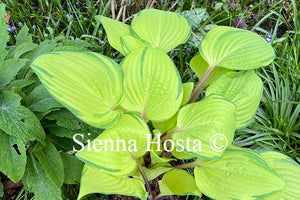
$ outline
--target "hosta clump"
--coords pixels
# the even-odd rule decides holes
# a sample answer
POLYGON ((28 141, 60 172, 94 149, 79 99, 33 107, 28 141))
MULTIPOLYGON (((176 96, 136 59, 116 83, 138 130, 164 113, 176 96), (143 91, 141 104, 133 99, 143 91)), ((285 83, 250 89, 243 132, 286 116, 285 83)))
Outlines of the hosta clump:
MULTIPOLYGON (((299 196, 295 191, 299 190, 299 173, 300 167, 287 157, 273 152, 258 153, 248 149, 243 149, 231 146, 235 130, 248 126, 253 118, 262 94, 262 82, 252 69, 267 65, 274 59, 274 51, 261 37, 248 31, 222 26, 212 29, 201 43, 199 49, 200 54, 191 59, 191 66, 200 80, 193 90, 193 83, 182 83, 178 71, 166 53, 187 40, 192 29, 184 18, 174 13, 147 8, 136 15, 130 26, 102 16, 98 17, 106 31, 110 44, 126 56, 120 65, 104 55, 88 52, 61 51, 43 55, 36 59, 31 66, 43 84, 53 97, 80 119, 94 127, 107 129, 94 140, 89 142, 88 147, 82 147, 76 155, 85 165, 82 174, 79 199, 90 193, 120 194, 138 197, 142 199, 156 199, 168 195, 204 195, 217 199, 279 199, 288 194, 291 200, 299 196), (149 183, 164 174, 159 182, 160 193, 154 198, 149 183), (168 162, 176 160, 178 164, 180 159, 188 159, 193 161, 180 165, 173 166, 168 162), (196 102, 201 91, 206 88, 205 98, 196 102), (194 168, 194 175, 190 174, 182 168, 194 168), (151 158, 151 164, 144 162, 144 157, 151 158), (279 167, 280 162, 284 162, 284 168, 279 167), (289 167, 293 167, 293 172, 289 172, 289 167)), ((84 140, 83 135, 74 135, 74 141, 84 140)))

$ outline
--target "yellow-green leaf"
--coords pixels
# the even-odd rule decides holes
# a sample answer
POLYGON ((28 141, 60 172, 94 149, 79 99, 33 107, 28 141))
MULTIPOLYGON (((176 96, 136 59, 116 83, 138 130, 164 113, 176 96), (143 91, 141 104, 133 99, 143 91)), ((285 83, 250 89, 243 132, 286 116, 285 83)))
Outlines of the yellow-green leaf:
POLYGON ((298 164, 290 158, 289 157, 277 152, 273 152, 269 151, 268 152, 260 153, 262 157, 267 163, 270 168, 278 173, 281 177, 285 183, 285 187, 283 190, 270 195, 263 198, 261 199, 268 200, 298 200, 300 196, 300 165, 298 164))
POLYGON ((187 172, 188 171, 178 169, 174 169, 174 170, 167 172, 163 177, 162 181, 168 188, 173 194, 180 195, 195 195, 201 197, 202 195, 196 184, 195 179, 192 175, 187 172))
MULTIPOLYGON (((226 99, 218 95, 211 95, 198 102, 187 105, 181 108, 178 114, 177 127, 173 132, 172 139, 174 142, 179 141, 184 148, 184 152, 191 154, 192 156, 213 159, 219 158, 223 153, 223 151, 226 147, 231 145, 233 138, 235 129, 236 111, 235 105, 226 99)), ((179 150, 183 149, 177 145, 179 150)))
POLYGON ((143 48, 145 47, 149 47, 150 45, 146 43, 146 42, 136 38, 132 36, 123 36, 122 38, 121 36, 121 41, 123 49, 125 54, 123 55, 127 55, 131 52, 137 49, 143 48))
POLYGON ((176 68, 169 57, 165 53, 158 49, 152 48, 146 48, 142 49, 139 49, 132 52, 125 58, 121 66, 124 72, 124 100, 121 105, 121 106, 127 110, 139 113, 144 119, 151 120, 155 122, 159 122, 164 121, 172 117, 178 110, 182 100, 182 86, 181 79, 176 68))
POLYGON ((186 19, 178 14, 173 12, 164 11, 155 9, 146 9, 139 12, 134 18, 131 25, 132 29, 134 35, 141 39, 146 41, 152 45, 152 47, 156 47, 165 52, 169 52, 170 51, 180 44, 185 43, 189 37, 191 32, 191 28, 186 19))
POLYGON ((158 163, 160 164, 156 164, 150 168, 143 167, 145 173, 147 177, 147 180, 150 181, 151 181, 164 173, 169 171, 173 169, 173 167, 168 163, 158 163))
POLYGON ((223 67, 228 69, 241 70, 246 70, 258 68, 262 66, 266 66, 272 62, 275 56, 273 48, 259 35, 249 31, 241 29, 223 26, 217 26, 208 32, 204 39, 200 44, 199 49, 200 53, 206 61, 210 67, 218 66, 223 67))
POLYGON ((154 137, 152 141, 151 140, 150 153, 151 162, 152 164, 163 163, 167 163, 175 159, 167 157, 163 157, 161 154, 163 153, 163 146, 159 137, 161 133, 159 130, 155 129, 154 131, 153 129, 154 137))
POLYGON ((143 200, 147 200, 147 193, 145 189, 144 184, 141 180, 135 178, 119 177, 109 175, 98 169, 92 167, 88 165, 84 165, 80 187, 80 192, 78 198, 78 200, 84 196, 91 193, 117 194, 137 197, 143 200))
POLYGON ((231 101, 236 105, 237 109, 237 118, 236 129, 240 129, 245 127, 249 125, 254 119, 255 114, 262 96, 263 88, 263 84, 260 78, 256 74, 252 69, 251 71, 229 72, 222 75, 206 89, 206 96, 213 94, 217 94, 222 96, 231 101))
POLYGON ((35 60, 31 66, 34 71, 38 76, 44 86, 54 98, 67 108, 76 116, 89 125, 99 128, 105 128, 113 126, 120 120, 122 113, 116 109, 121 102, 122 94, 122 90, 123 74, 121 69, 118 64, 111 59, 100 54, 87 52, 56 52, 42 55, 35 60))
POLYGON ((207 196, 214 199, 230 199, 253 200, 271 193, 282 190, 285 184, 279 175, 270 168, 268 166, 264 160, 256 153, 249 149, 234 148, 226 150, 221 159, 215 160, 199 160, 199 167, 194 168, 196 183, 201 192, 207 196))
POLYGON ((126 36, 132 36, 132 33, 129 25, 123 23, 110 18, 98 15, 97 17, 96 15, 96 20, 102 21, 101 22, 106 32, 108 40, 111 46, 120 52, 124 55, 126 55, 125 51, 123 49, 121 41, 121 37, 126 36))
POLYGON ((138 116, 134 115, 125 114, 121 120, 118 124, 111 128, 107 129, 96 138, 92 141, 90 147, 86 146, 84 150, 75 154, 78 158, 87 164, 113 175, 118 176, 128 175, 135 170, 137 165, 136 160, 137 159, 145 154, 147 150, 147 134, 150 134, 148 127, 145 121, 138 116))
POLYGON ((181 104, 181 106, 187 103, 189 100, 194 87, 194 83, 192 82, 186 82, 188 83, 183 83, 183 96, 181 104))
MULTIPOLYGON (((199 80, 201 80, 209 67, 208 63, 205 61, 201 55, 201 54, 195 56, 191 59, 190 64, 191 69, 195 72, 199 80)), ((217 77, 226 72, 231 71, 231 70, 225 68, 219 67, 218 67, 214 69, 204 84, 204 87, 206 87, 211 84, 211 83, 217 79, 217 77)))

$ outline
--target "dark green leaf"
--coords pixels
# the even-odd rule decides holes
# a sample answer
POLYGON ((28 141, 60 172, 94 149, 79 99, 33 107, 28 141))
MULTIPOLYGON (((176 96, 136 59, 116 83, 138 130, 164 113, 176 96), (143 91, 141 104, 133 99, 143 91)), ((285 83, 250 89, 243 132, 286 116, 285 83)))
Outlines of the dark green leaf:
POLYGON ((0 87, 2 87, 8 84, 17 74, 20 69, 24 66, 25 66, 25 60, 17 59, 9 59, 11 60, 6 60, 0 63, 0 87))
MULTIPOLYGON (((22 178, 25 171, 26 163, 26 155, 25 146, 23 142, 16 138, 8 135, 3 132, 0 129, 0 171, 2 172, 12 180, 12 181, 17 182, 22 178)), ((1 188, 0 191, 1 193, 1 188)))
POLYGON ((73 155, 71 155, 67 153, 62 152, 60 155, 63 162, 64 168, 64 175, 65 173, 64 179, 64 183, 67 184, 76 184, 80 183, 81 175, 84 164, 83 162, 79 160, 73 155))
POLYGON ((22 181, 26 189, 34 193, 35 195, 35 200, 61 200, 61 191, 59 187, 58 189, 55 185, 47 175, 41 164, 37 161, 32 152, 29 152, 27 164, 27 167, 23 178, 22 181))
POLYGON ((3 197, 3 193, 4 195, 3 190, 3 186, 1 182, 0 183, 0 198, 3 197))
POLYGON ((0 4, 0 52, 2 53, 1 51, 5 49, 6 44, 9 40, 9 37, 7 29, 8 29, 8 25, 6 24, 4 19, 5 13, 5 6, 4 4, 0 4))
POLYGON ((35 155, 38 159, 42 166, 48 176, 56 186, 56 187, 60 188, 62 186, 64 178, 64 170, 62 161, 59 153, 53 144, 47 140, 46 145, 43 149, 35 151, 37 150, 34 149, 33 151, 35 155))
POLYGON ((29 109, 34 112, 46 112, 50 111, 54 109, 60 108, 62 107, 60 103, 57 102, 48 92, 43 85, 40 85, 33 89, 33 90, 28 96, 30 103, 29 109))
POLYGON ((34 140, 36 139, 42 143, 44 143, 45 134, 43 129, 39 121, 33 113, 28 109, 19 104, 21 99, 17 94, 10 91, 4 91, 0 99, 0 129, 9 135, 13 136, 20 139, 24 142, 26 142, 29 140, 34 140))
POLYGON ((30 42, 31 44, 32 40, 32 37, 28 34, 29 30, 26 24, 25 24, 17 35, 16 38, 16 46, 20 45, 21 44, 26 42, 30 42))

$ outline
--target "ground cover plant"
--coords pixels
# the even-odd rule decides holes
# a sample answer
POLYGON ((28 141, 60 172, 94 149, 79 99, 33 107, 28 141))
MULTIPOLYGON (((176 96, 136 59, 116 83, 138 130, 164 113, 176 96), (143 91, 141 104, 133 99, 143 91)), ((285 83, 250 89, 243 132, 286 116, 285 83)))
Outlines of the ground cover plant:
MULTIPOLYGON (((252 41, 260 40, 263 47, 270 46, 257 34, 220 26, 214 29, 214 24, 223 24, 216 20, 221 19, 226 11, 227 2, 212 3, 215 14, 200 15, 205 9, 198 9, 181 13, 190 22, 186 30, 193 30, 193 36, 189 36, 189 32, 173 35, 169 29, 176 22, 169 13, 168 23, 160 27, 169 31, 168 37, 157 36, 161 28, 153 28, 153 21, 149 20, 146 13, 142 19, 137 16, 130 19, 132 28, 102 15, 97 20, 89 20, 90 29, 86 29, 86 36, 80 37, 85 31, 78 33, 79 28, 69 28, 76 26, 75 13, 83 8, 84 2, 70 2, 59 6, 74 8, 71 19, 67 17, 65 30, 62 25, 63 19, 59 22, 62 32, 58 32, 50 37, 44 31, 43 22, 37 29, 30 29, 31 32, 38 33, 34 35, 33 41, 38 42, 46 38, 53 39, 58 33, 67 33, 53 41, 46 41, 39 46, 32 43, 32 39, 27 40, 28 44, 19 41, 16 46, 9 47, 7 56, 4 55, 3 61, 11 62, 9 59, 17 58, 27 63, 8 77, 1 97, 10 92, 19 95, 20 107, 29 108, 32 118, 37 118, 36 124, 39 124, 44 130, 46 146, 42 141, 35 140, 35 136, 16 145, 16 142, 11 142, 14 149, 9 152, 16 158, 16 154, 27 155, 27 162, 21 164, 27 166, 23 180, 14 184, 8 180, 16 173, 7 174, 7 164, 0 170, 9 177, 1 176, 1 181, 4 183, 5 199, 10 186, 13 188, 24 185, 18 198, 49 199, 50 191, 53 199, 74 199, 78 197, 79 184, 83 164, 73 155, 75 149, 84 151, 77 153, 77 157, 85 163, 85 176, 82 177, 79 197, 84 199, 107 199, 109 197, 90 193, 119 194, 157 199, 179 198, 182 194, 182 199, 218 198, 219 199, 230 199, 230 195, 242 199, 260 192, 267 195, 267 188, 248 188, 245 193, 240 185, 239 177, 240 174, 247 177, 247 173, 241 173, 239 169, 248 168, 241 163, 252 157, 254 168, 264 174, 263 182, 270 183, 266 177, 277 177, 276 187, 271 183, 269 191, 274 190, 266 199, 276 199, 282 196, 290 199, 296 199, 297 193, 293 192, 296 182, 288 178, 299 174, 299 166, 287 156, 270 151, 270 149, 280 151, 296 160, 299 158, 298 138, 299 138, 299 93, 297 36, 297 9, 293 19, 295 30, 287 33, 280 38, 276 39, 278 31, 274 30, 272 36, 266 35, 266 41, 273 45, 276 53, 275 62, 271 63, 270 67, 258 68, 269 63, 271 60, 252 68, 257 68, 255 71, 235 66, 233 69, 225 69, 231 61, 226 57, 224 66, 214 66, 214 62, 224 54, 209 50, 210 44, 215 44, 215 48, 220 40, 210 43, 214 35, 222 30, 224 33, 215 38, 226 38, 227 32, 249 33, 245 38, 252 41), (71 91, 72 98, 66 98, 57 91, 57 88, 46 79, 53 80, 45 75, 45 69, 49 69, 54 62, 50 56, 65 63, 66 58, 78 57, 76 65, 90 63, 90 72, 78 67, 80 73, 73 73, 74 76, 68 87, 74 87, 77 83, 79 89, 91 79, 82 79, 81 75, 92 76, 93 84, 107 85, 110 82, 114 86, 98 88, 95 98, 99 98, 102 94, 106 100, 100 102, 118 102, 114 105, 108 104, 103 120, 92 120, 101 116, 100 115, 91 115, 92 112, 104 113, 101 103, 98 110, 92 108, 99 103, 97 100, 91 101, 90 95, 97 87, 93 86, 84 100, 79 97, 74 98, 74 94, 86 95, 86 90, 71 91), (124 152, 97 152, 103 141, 123 139, 126 145, 125 150, 133 150, 133 158, 124 152), (218 138, 211 143, 213 121, 217 120, 225 122, 222 126, 228 142, 218 138), (226 192, 222 192, 222 187, 213 187, 208 183, 224 184, 222 176, 229 177, 228 180, 234 179, 239 184, 228 188, 223 188, 226 192), (230 109, 232 114, 237 107, 237 118, 230 121, 228 115, 230 109), (242 93, 252 91, 253 97, 243 100, 242 93), (157 141, 160 135, 161 149, 166 151, 155 151, 157 141), (222 168, 225 163, 236 167, 233 173, 227 168, 222 168), (233 159, 230 156, 239 155, 240 157, 235 160, 241 161, 239 168, 238 163, 232 164, 233 159), (122 135, 124 129, 140 138, 122 135), (136 194, 121 185, 137 187, 136 194), (209 124, 203 124, 197 128, 191 125, 205 120, 209 124), (102 71, 93 70, 93 66, 101 66, 106 69, 102 71), (34 74, 29 65, 38 75, 45 86, 40 85, 39 79, 34 74), (28 175, 39 175, 40 179, 28 179, 28 175), (89 52, 87 50, 100 51, 103 54, 109 57, 89 52), (170 101, 172 95, 178 94, 178 101, 170 101), (255 150, 244 150, 233 146, 250 147, 255 150), (262 95, 262 102, 254 119, 255 112, 262 95), (30 80, 27 86, 13 85, 30 80), (106 77, 111 81, 102 82, 97 77, 106 77), (114 164, 107 156, 110 155, 117 157, 114 164), (95 174, 99 173, 106 178, 95 179, 95 174), (160 64, 161 68, 156 67, 147 68, 145 66, 160 64), (140 66, 142 74, 132 71, 140 66), (177 89, 182 88, 182 94, 177 90, 176 94, 174 84, 177 83, 177 89), (215 109, 227 104, 227 116, 225 109, 215 109), (282 46, 290 44, 293 48, 286 48, 284 52, 282 46), (199 40, 204 42, 198 53, 199 40), (187 145, 186 136, 194 141, 187 145), (151 24, 140 28, 143 21, 151 24), (116 35, 115 26, 123 35, 116 35), (147 149, 148 142, 150 151, 138 151, 141 149, 147 149), (210 144, 214 144, 217 149, 211 150, 210 144), (240 106, 242 104, 253 105, 246 108, 240 106), (214 120, 209 121, 207 116, 214 116, 214 120), (205 130, 208 134, 195 134, 205 130), (100 187, 92 182, 104 183, 100 187), (284 189, 279 192, 281 184, 284 183, 284 189), (78 40, 78 38, 84 39, 91 44, 78 40), (36 173, 31 166, 38 166, 36 173), (176 152, 176 149, 184 149, 184 152, 176 152), (236 122, 235 130, 229 131, 236 122), (145 134, 143 136, 138 129, 144 130, 145 134), (47 92, 48 89, 55 98, 55 100, 47 92), (243 115, 242 109, 249 109, 243 115), (161 77, 165 77, 164 82, 160 82, 161 77), (228 150, 223 151, 224 143, 228 150), (229 101, 233 101, 231 110, 229 101), (165 150, 174 147, 171 152, 165 150), (98 155, 104 155, 100 161, 98 155), (104 27, 106 38, 101 28, 104 27), (84 105, 76 102, 85 101, 84 105), (136 146, 131 139, 136 139, 136 146), (25 146, 25 154, 21 143, 25 146), (172 42, 162 42, 170 39, 172 42), (168 116, 174 116, 166 121, 168 116), (281 116, 285 121, 277 118, 281 116), (200 175, 208 179, 201 179, 200 175), (199 22, 198 19, 203 19, 203 22, 199 22), (72 111, 72 113, 64 108, 65 107, 72 111), (152 135, 148 138, 147 132, 152 135), (82 111, 88 109, 89 113, 82 111), (160 85, 166 85, 161 89, 160 85), (38 181, 39 184, 31 184, 38 181), (192 92, 195 83, 195 90, 192 92)), ((175 1, 170 9, 183 9, 190 3, 175 1)), ((290 22, 282 23, 281 17, 277 19, 275 29, 290 22)), ((19 118, 19 122, 15 124, 28 126, 28 120, 19 118)), ((113 10, 109 1, 100 9, 113 10)), ((225 17, 226 25, 228 25, 235 19, 225 17)), ((26 25, 21 32, 29 38, 26 25)), ((11 37, 8 45, 16 42, 16 36, 11 37)), ((69 84, 59 87, 60 93, 67 94, 63 87, 69 84)), ((169 3, 161 2, 153 5, 163 6, 169 3)), ((252 30, 262 31, 261 28, 255 25, 252 30)), ((26 128, 16 134, 29 133, 26 128)), ((122 199, 127 197, 115 196, 109 198, 122 199)), ((119 141, 119 148, 123 148, 123 141, 119 141)), ((120 16, 126 21, 127 13, 120 16)), ((178 16, 184 28, 183 18, 178 16)), ((295 2, 289 8, 296 8, 295 2)), ((161 19, 164 19, 164 14, 160 14, 161 19)), ((7 153, 8 148, 1 149, 7 153)), ((264 4, 255 5, 258 8, 264 4)), ((263 23, 266 18, 257 23, 263 23)), ((235 62, 235 65, 241 64, 241 62, 235 62)), ((94 17, 102 12, 93 14, 94 17)), ((251 177, 248 183, 251 185, 251 177)), ((55 32, 60 30, 56 27, 55 32)), ((267 55, 268 51, 263 51, 267 55)))

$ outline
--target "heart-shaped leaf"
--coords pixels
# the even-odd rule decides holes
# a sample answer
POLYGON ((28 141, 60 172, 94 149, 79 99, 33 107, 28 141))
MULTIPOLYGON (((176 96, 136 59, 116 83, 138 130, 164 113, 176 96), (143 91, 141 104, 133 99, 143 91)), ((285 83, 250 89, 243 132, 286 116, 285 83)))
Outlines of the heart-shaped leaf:
POLYGON ((186 171, 184 170, 175 169, 166 173, 163 177, 162 181, 168 188, 173 194, 180 195, 196 195, 200 197, 202 196, 202 194, 199 190, 196 184, 195 179, 193 176, 186 171))
MULTIPOLYGON (((178 140, 184 148, 184 152, 191 154, 192 156, 213 159, 219 158, 223 153, 223 151, 226 147, 231 145, 235 131, 236 109, 235 105, 228 100, 218 95, 212 95, 203 99, 202 101, 186 105, 179 110, 177 121, 177 128, 171 132, 173 134, 172 139, 176 144, 178 140)), ((182 148, 177 145, 178 149, 182 148)))
POLYGON ((268 166, 264 160, 256 153, 249 149, 234 148, 226 150, 221 159, 215 160, 199 160, 199 167, 194 168, 196 183, 202 193, 214 199, 234 199, 253 200, 271 193, 282 190, 285 184, 279 175, 271 169, 268 166))
POLYGON ((240 129, 249 125, 253 120, 260 101, 262 96, 263 89, 263 85, 261 80, 252 69, 251 71, 229 72, 220 76, 220 77, 207 88, 206 92, 206 96, 213 94, 217 94, 222 96, 231 101, 236 105, 237 109, 237 118, 236 129, 240 129))
POLYGON ((126 36, 133 36, 130 26, 121 22, 115 20, 110 18, 98 15, 97 17, 96 15, 96 20, 99 20, 102 24, 106 32, 108 40, 111 46, 120 52, 124 55, 126 55, 126 53, 123 49, 121 41, 121 37, 126 36))
POLYGON ((223 26, 217 26, 208 32, 204 39, 200 44, 199 49, 201 55, 206 61, 210 67, 214 67, 218 66, 223 67, 228 69, 239 70, 246 70, 258 68, 262 66, 266 66, 272 62, 274 58, 274 50, 263 38, 256 34, 246 30, 235 28, 223 26))
POLYGON ((121 106, 127 110, 139 113, 144 119, 151 120, 155 122, 159 122, 164 121, 172 117, 178 110, 182 100, 182 85, 180 76, 176 68, 169 57, 165 53, 158 49, 152 48, 143 48, 145 49, 133 51, 125 58, 121 66, 124 72, 124 100, 121 105, 121 106))
MULTIPOLYGON (((205 61, 201 55, 202 54, 199 54, 191 59, 190 64, 191 69, 195 72, 199 80, 201 80, 208 69, 209 67, 208 63, 205 61)), ((231 70, 224 68, 220 67, 216 67, 218 68, 215 68, 207 79, 205 83, 204 82, 204 87, 206 87, 212 83, 214 81, 222 74, 231 70)))
POLYGON ((191 32, 191 28, 186 19, 178 14, 171 12, 163 11, 155 9, 146 9, 139 12, 134 18, 131 24, 133 34, 138 38, 146 41, 154 47, 158 48, 166 53, 170 51, 180 44, 185 43, 189 37, 191 32))
POLYGON ((284 181, 285 183, 285 187, 283 190, 270 195, 263 198, 261 199, 267 200, 282 199, 291 200, 295 200, 299 198, 300 196, 300 165, 287 156, 284 155, 277 152, 273 152, 269 151, 268 152, 260 153, 262 157, 267 163, 270 168, 278 173, 284 181))
POLYGON ((120 104, 122 96, 122 88, 123 74, 121 68, 111 59, 100 54, 87 52, 72 52, 66 51, 64 52, 56 52, 42 55, 35 60, 31 66, 34 71, 38 76, 42 83, 51 95, 58 101, 72 112, 72 113, 83 121, 92 126, 99 128, 106 128, 115 125, 120 119, 122 115, 120 111, 116 110, 117 106, 120 104))
POLYGON ((136 160, 137 159, 145 154, 147 150, 147 134, 150 134, 148 127, 144 120, 137 116, 133 115, 125 114, 119 123, 113 127, 109 129, 107 129, 91 142, 91 145, 86 147, 83 151, 77 153, 76 156, 85 163, 90 165, 101 170, 105 170, 105 173, 112 174, 116 176, 120 176, 127 175, 134 171, 137 165, 136 160))
POLYGON ((78 200, 84 196, 91 193, 117 194, 129 196, 134 196, 139 198, 142 200, 147 200, 147 193, 145 189, 144 184, 141 180, 135 178, 119 177, 109 175, 98 169, 92 167, 86 164, 83 169, 80 187, 80 192, 78 198, 78 200))
POLYGON ((150 168, 143 167, 145 173, 147 177, 147 180, 150 181, 151 181, 161 175, 173 169, 171 165, 168 163, 158 163, 160 164, 156 164, 150 168))
POLYGON ((150 45, 146 43, 146 42, 136 38, 132 36, 123 36, 122 38, 121 36, 121 41, 124 52, 126 56, 131 52, 137 49, 143 48, 146 47, 150 47, 150 45))
POLYGON ((185 105, 189 100, 194 87, 194 83, 192 82, 186 82, 188 83, 183 83, 183 96, 181 104, 181 106, 185 105))

